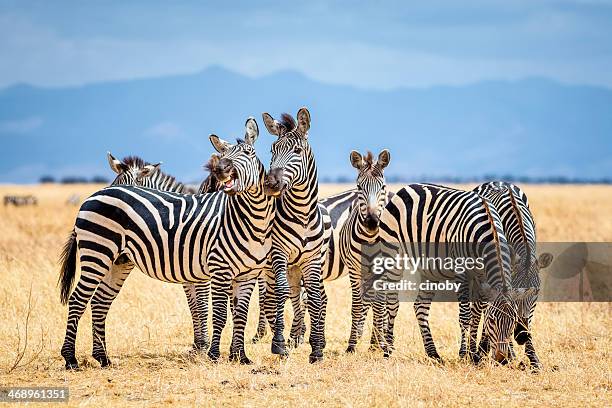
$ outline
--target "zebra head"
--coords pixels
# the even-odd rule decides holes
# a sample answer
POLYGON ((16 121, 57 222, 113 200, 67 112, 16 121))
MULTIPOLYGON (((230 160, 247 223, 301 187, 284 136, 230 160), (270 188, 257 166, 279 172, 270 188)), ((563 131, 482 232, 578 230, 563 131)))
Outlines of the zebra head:
POLYGON ((491 289, 487 285, 483 285, 486 298, 490 299, 485 315, 485 323, 484 332, 487 333, 491 346, 493 358, 498 362, 504 364, 510 361, 511 357, 510 345, 518 320, 519 303, 537 292, 535 288, 517 288, 491 289))
POLYGON ((267 194, 274 196, 280 196, 284 191, 288 191, 295 187, 300 188, 305 186, 312 178, 310 177, 316 170, 313 154, 307 139, 310 126, 310 112, 305 108, 301 108, 297 114, 297 123, 291 115, 282 113, 280 121, 275 120, 267 113, 262 114, 266 127, 271 134, 279 137, 272 145, 271 151, 272 155, 270 168, 265 185, 267 194))
POLYGON ((111 185, 135 185, 150 188, 156 188, 154 175, 158 173, 161 162, 155 164, 151 164, 146 162, 140 158, 135 156, 130 156, 125 158, 121 161, 117 159, 109 152, 107 152, 107 159, 111 168, 117 175, 111 185))
POLYGON ((384 170, 390 162, 390 155, 389 151, 385 149, 380 152, 377 160, 374 160, 372 153, 368 151, 367 155, 363 156, 357 151, 351 151, 350 156, 350 160, 353 167, 358 170, 357 183, 358 192, 356 202, 359 207, 359 217, 361 222, 369 232, 377 232, 381 215, 387 201, 386 182, 385 184, 384 170))
POLYGON ((512 283, 513 287, 529 287, 534 288, 533 293, 524 297, 518 304, 518 321, 514 333, 514 337, 519 345, 525 344, 529 337, 529 333, 530 321, 537 302, 540 285, 540 281, 539 270, 547 267, 552 263, 553 255, 549 253, 543 253, 537 259, 533 253, 528 262, 527 270, 525 270, 525 265, 519 255, 513 263, 513 278, 512 283))
POLYGON ((238 139, 236 144, 232 144, 222 139, 215 135, 210 135, 210 140, 219 155, 212 158, 214 167, 211 169, 214 176, 222 186, 223 191, 228 194, 232 195, 252 190, 260 186, 262 178, 264 173, 262 164, 256 155, 254 145, 259 133, 258 126, 254 118, 249 117, 245 124, 245 133, 244 140, 238 139))

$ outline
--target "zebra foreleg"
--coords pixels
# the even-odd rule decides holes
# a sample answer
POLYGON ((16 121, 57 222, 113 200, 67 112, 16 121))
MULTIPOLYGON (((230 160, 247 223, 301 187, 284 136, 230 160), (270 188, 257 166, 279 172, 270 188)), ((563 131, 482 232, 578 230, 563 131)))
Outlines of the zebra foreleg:
POLYGON ((223 273, 219 271, 215 272, 210 271, 212 279, 211 284, 212 301, 213 311, 212 309, 213 330, 211 344, 207 354, 212 361, 218 361, 220 354, 220 345, 221 335, 227 321, 227 308, 229 296, 228 295, 231 289, 231 281, 222 277, 223 273))
POLYGON ((483 329, 480 345, 479 345, 477 340, 478 330, 482 314, 487 305, 485 302, 475 300, 471 303, 470 310, 469 345, 469 355, 470 359, 474 364, 478 364, 480 362, 482 355, 486 355, 489 353, 490 345, 488 336, 485 329, 483 329))
POLYGON ((365 314, 366 310, 363 303, 361 283, 360 279, 353 274, 350 270, 349 274, 351 286, 351 329, 346 352, 351 353, 355 352, 356 345, 363 332, 363 327, 365 319, 365 314))
POLYGON ((92 337, 93 341, 92 354, 93 358, 97 360, 103 368, 112 363, 108 357, 105 337, 105 326, 106 318, 112 303, 119 293, 125 281, 135 265, 129 261, 121 264, 113 264, 110 271, 98 286, 91 301, 92 319, 92 337))
POLYGON ((257 280, 258 289, 259 297, 259 316, 257 329, 256 334, 252 339, 252 343, 255 344, 259 342, 266 334, 266 329, 267 321, 265 309, 264 307, 266 294, 266 286, 265 279, 260 276, 257 280))
POLYGON ((304 333, 305 335, 304 324, 305 311, 302 304, 301 293, 302 274, 300 269, 296 267, 292 267, 289 271, 288 279, 289 287, 289 294, 294 314, 288 345, 291 347, 297 347, 304 343, 304 333))
POLYGON ((233 331, 232 340, 230 348, 230 361, 238 361, 242 364, 252 364, 252 362, 247 356, 245 350, 244 333, 247 321, 248 311, 250 298, 256 281, 254 280, 234 282, 233 289, 233 297, 235 301, 233 316, 233 331))
POLYGON ((376 348, 381 349, 386 357, 390 357, 389 356, 385 339, 385 330, 384 330, 386 314, 386 309, 385 304, 381 299, 377 299, 372 303, 373 315, 373 331, 372 335, 376 342, 376 348))
POLYGON ((274 297, 276 302, 275 306, 274 327, 274 333, 271 346, 271 353, 283 356, 287 355, 284 334, 284 308, 287 297, 289 293, 289 287, 287 279, 287 255, 281 251, 274 251, 273 247, 272 262, 274 274, 274 297))
POLYGON ((399 301, 397 293, 391 293, 387 295, 386 313, 387 313, 386 319, 387 319, 385 331, 386 340, 389 354, 393 353, 394 347, 394 326, 395 320, 399 310, 399 301))
POLYGON ((311 348, 311 353, 309 357, 309 362, 314 363, 323 360, 323 351, 324 338, 321 305, 322 282, 321 277, 321 272, 319 258, 315 258, 302 267, 304 283, 308 298, 307 304, 311 322, 309 341, 311 348))
POLYGON ((429 313, 432 300, 435 294, 434 292, 429 292, 420 290, 416 300, 413 305, 416 317, 419 327, 424 345, 427 356, 442 363, 442 359, 436 349, 431 333, 429 325, 429 313))

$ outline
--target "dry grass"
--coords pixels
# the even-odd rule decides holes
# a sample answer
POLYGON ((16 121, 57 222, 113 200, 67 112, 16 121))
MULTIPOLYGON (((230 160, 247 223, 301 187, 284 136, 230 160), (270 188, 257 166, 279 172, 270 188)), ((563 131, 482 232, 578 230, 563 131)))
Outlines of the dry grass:
MULTIPOLYGON (((535 339, 545 370, 538 375, 510 367, 487 366, 475 368, 458 360, 457 306, 453 304, 434 304, 431 315, 433 333, 446 364, 438 366, 426 361, 421 340, 410 305, 402 305, 397 323, 397 353, 386 362, 379 354, 367 352, 367 341, 363 341, 356 355, 347 357, 343 352, 349 334, 350 300, 347 279, 328 285, 330 296, 326 359, 321 365, 307 364, 308 346, 303 346, 282 362, 271 356, 268 337, 262 344, 246 346, 255 365, 241 366, 226 361, 230 330, 226 327, 222 349, 222 362, 214 365, 201 356, 192 361, 187 354, 192 338, 189 313, 180 287, 161 283, 135 272, 114 304, 107 323, 109 352, 115 366, 101 370, 91 356, 91 327, 89 311, 81 321, 76 354, 84 371, 66 373, 59 353, 65 330, 66 308, 60 305, 56 283, 58 272, 56 261, 61 247, 73 223, 78 208, 65 206, 64 200, 75 191, 84 197, 95 189, 90 186, 0 186, 0 197, 7 193, 35 193, 41 201, 37 208, 0 208, 0 386, 66 385, 70 387, 70 405, 198 405, 297 406, 317 404, 358 406, 459 405, 476 404, 518 406, 576 406, 580 405, 611 406, 610 304, 540 304, 536 312, 535 339), (29 322, 28 347, 19 367, 7 375, 24 340, 24 329, 30 286, 32 291, 32 308, 29 322)), ((612 188, 599 186, 525 186, 538 222, 540 241, 612 241, 612 188)), ((348 186, 322 186, 322 194, 326 195, 348 186)), ((254 334, 255 313, 251 313, 248 334, 254 334)))

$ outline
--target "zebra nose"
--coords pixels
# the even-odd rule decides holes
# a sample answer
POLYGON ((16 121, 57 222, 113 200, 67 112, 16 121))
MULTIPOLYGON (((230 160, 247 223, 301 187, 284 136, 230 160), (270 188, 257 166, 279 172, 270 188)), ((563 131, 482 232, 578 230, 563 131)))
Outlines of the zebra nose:
POLYGON ((266 184, 271 188, 276 189, 280 189, 283 177, 283 169, 281 168, 271 169, 267 177, 266 184))
POLYGON ((379 217, 376 215, 372 214, 368 214, 365 219, 365 224, 366 228, 370 230, 374 230, 378 228, 379 222, 379 217))

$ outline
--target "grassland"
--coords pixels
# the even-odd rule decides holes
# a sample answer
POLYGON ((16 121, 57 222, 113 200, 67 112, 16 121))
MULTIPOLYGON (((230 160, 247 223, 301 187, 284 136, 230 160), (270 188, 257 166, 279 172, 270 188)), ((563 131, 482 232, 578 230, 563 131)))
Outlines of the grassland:
MULTIPOLYGON (((65 205, 65 200, 75 192, 86 198, 97 186, 46 186, 0 186, 0 194, 36 194, 40 206, 26 208, 0 207, 0 386, 69 386, 70 405, 95 406, 207 405, 282 406, 302 406, 320 404, 331 406, 463 406, 468 404, 503 406, 612 406, 611 308, 609 304, 542 303, 537 307, 534 328, 535 343, 545 368, 538 375, 513 367, 500 367, 489 364, 476 368, 457 359, 459 336, 455 304, 433 304, 431 319, 434 337, 446 364, 436 365, 426 359, 411 305, 403 303, 396 326, 397 350, 391 360, 367 351, 367 341, 363 340, 357 354, 348 356, 343 353, 349 333, 350 299, 347 279, 328 284, 329 302, 326 360, 317 366, 307 364, 308 345, 295 350, 287 360, 280 361, 269 353, 269 336, 260 345, 247 345, 247 352, 256 364, 249 367, 227 362, 230 329, 226 327, 222 345, 222 362, 213 365, 204 357, 191 357, 188 353, 192 338, 189 315, 184 296, 179 286, 160 283, 134 271, 114 304, 107 321, 109 351, 114 367, 101 370, 91 356, 91 323, 88 311, 81 320, 76 355, 84 370, 67 373, 59 353, 65 330, 66 308, 60 304, 56 284, 58 273, 57 260, 60 249, 73 224, 78 208, 65 205), (10 369, 27 338, 27 346, 19 367, 10 369), (27 303, 31 292, 31 308, 27 303), (26 317, 30 313, 26 331, 26 317)), ((527 186, 526 190, 538 224, 539 241, 612 241, 612 188, 601 186, 527 186)), ((254 334, 257 299, 254 295, 248 332, 254 334)), ((320 193, 327 195, 349 187, 324 185, 320 193)))

